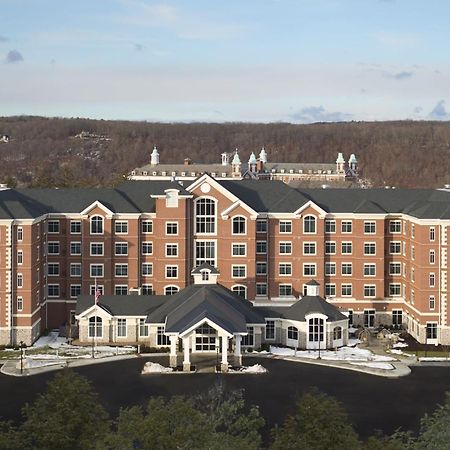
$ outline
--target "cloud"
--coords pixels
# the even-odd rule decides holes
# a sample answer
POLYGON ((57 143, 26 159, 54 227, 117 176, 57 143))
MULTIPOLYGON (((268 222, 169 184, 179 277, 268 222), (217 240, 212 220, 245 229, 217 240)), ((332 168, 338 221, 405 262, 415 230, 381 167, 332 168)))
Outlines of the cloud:
POLYGON ((134 49, 138 52, 142 52, 144 50, 145 46, 139 43, 135 43, 134 45, 134 49))
POLYGON ((9 51, 5 59, 5 63, 9 64, 16 63, 23 61, 24 59, 22 55, 19 51, 15 50, 10 50, 12 51, 9 51))
POLYGON ((0 43, 4 42, 8 42, 10 40, 5 36, 0 35, 0 43))
POLYGON ((413 111, 415 115, 416 114, 419 114, 423 112, 423 107, 421 106, 416 106, 413 111))
POLYGON ((437 102, 437 103, 429 114, 428 117, 432 119, 439 120, 446 120, 450 119, 450 114, 446 112, 445 101, 442 99, 437 102))
POLYGON ((414 75, 414 72, 402 71, 391 75, 391 77, 397 80, 404 80, 410 78, 414 75))
POLYGON ((407 48, 416 47, 420 41, 418 37, 412 34, 400 33, 395 33, 382 31, 372 34, 372 36, 381 46, 397 49, 402 49, 407 48))
POLYGON ((332 112, 326 111, 323 106, 310 106, 304 108, 293 114, 289 116, 292 120, 304 123, 325 122, 338 122, 347 121, 351 119, 352 115, 347 113, 339 112, 332 112))

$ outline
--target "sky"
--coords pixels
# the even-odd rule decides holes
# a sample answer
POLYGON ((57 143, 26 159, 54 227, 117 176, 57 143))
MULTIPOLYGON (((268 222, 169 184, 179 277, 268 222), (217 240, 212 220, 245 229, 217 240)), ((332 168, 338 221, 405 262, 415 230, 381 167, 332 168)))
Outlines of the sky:
POLYGON ((413 119, 418 120, 450 120, 450 1, 444 0, 161 0, 0 0, 0 116, 32 115, 177 122, 209 121, 288 122, 298 123, 413 119))

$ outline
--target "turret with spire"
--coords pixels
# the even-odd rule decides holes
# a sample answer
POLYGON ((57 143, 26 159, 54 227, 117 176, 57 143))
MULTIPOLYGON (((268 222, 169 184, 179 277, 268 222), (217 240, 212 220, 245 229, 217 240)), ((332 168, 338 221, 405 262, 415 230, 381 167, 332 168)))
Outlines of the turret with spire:
POLYGON ((255 155, 254 152, 252 152, 249 158, 248 163, 248 168, 249 172, 254 173, 256 173, 257 167, 257 160, 255 155))
POLYGON ((345 160, 343 156, 343 153, 339 152, 336 161, 336 170, 338 174, 342 174, 345 173, 345 160))
POLYGON ((235 177, 241 177, 241 161, 238 153, 238 149, 236 147, 232 162, 232 176, 235 177))
POLYGON ((351 154, 349 159, 348 161, 349 169, 356 173, 357 173, 358 169, 358 165, 357 159, 355 155, 356 154, 351 154))
POLYGON ((151 154, 151 165, 154 166, 158 165, 159 163, 159 154, 156 146, 155 145, 151 154))

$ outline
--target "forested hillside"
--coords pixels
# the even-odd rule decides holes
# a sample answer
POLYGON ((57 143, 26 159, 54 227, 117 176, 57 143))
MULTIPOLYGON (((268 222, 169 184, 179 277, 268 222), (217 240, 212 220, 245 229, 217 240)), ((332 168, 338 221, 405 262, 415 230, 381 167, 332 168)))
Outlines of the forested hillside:
POLYGON ((334 162, 338 151, 343 152, 347 159, 351 152, 357 155, 363 175, 376 186, 419 187, 440 187, 450 182, 449 167, 450 157, 450 122, 416 122, 410 121, 366 123, 361 122, 301 125, 284 123, 262 124, 236 123, 217 124, 211 123, 158 123, 29 117, 0 118, 0 135, 10 135, 10 143, 0 143, 0 181, 23 186, 54 186, 109 185, 114 184, 133 168, 149 162, 151 149, 155 144, 160 151, 162 163, 181 162, 188 156, 195 162, 219 162, 221 153, 239 148, 244 162, 252 150, 256 153, 264 144, 270 161, 301 162, 334 162), (84 131, 92 134, 75 137, 84 131))

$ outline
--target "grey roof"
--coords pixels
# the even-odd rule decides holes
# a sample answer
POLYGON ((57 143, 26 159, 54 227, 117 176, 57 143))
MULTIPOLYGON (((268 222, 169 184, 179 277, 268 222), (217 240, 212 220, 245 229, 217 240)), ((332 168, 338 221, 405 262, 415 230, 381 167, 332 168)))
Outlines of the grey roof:
MULTIPOLYGON (((99 299, 98 305, 114 316, 146 316, 153 311, 162 305, 168 298, 167 296, 159 295, 129 295, 125 296, 117 295, 102 295, 99 299)), ((94 295, 82 295, 77 298, 76 315, 80 314, 94 305, 94 295)))
POLYGON ((320 286, 320 284, 315 280, 314 279, 310 280, 310 281, 306 283, 306 285, 313 286, 320 286))
POLYGON ((191 274, 200 274, 202 270, 206 270, 204 269, 210 270, 212 274, 218 274, 220 273, 218 269, 215 267, 206 262, 203 263, 196 267, 191 271, 191 274))
POLYGON ((320 313, 325 315, 329 318, 327 320, 331 322, 343 320, 348 318, 340 312, 338 308, 328 302, 324 299, 318 296, 304 296, 290 307, 264 307, 262 312, 266 317, 277 318, 282 318, 294 320, 302 322, 306 320, 305 316, 312 313, 320 313))
POLYGON ((230 174, 232 170, 232 165, 227 165, 225 166, 219 163, 213 164, 192 163, 188 164, 162 164, 154 165, 148 164, 144 166, 134 169, 137 174, 142 174, 143 171, 146 171, 150 173, 156 172, 160 174, 165 171, 169 177, 174 171, 178 174, 185 172, 190 175, 191 172, 195 172, 197 174, 207 172, 211 173, 213 172, 218 174, 225 173, 230 174))
POLYGON ((147 323, 166 323, 166 332, 176 332, 181 333, 202 320, 207 318, 215 323, 230 333, 247 332, 246 324, 265 324, 264 318, 251 303, 222 286, 217 284, 204 284, 200 285, 191 285, 172 296, 158 308, 149 314, 147 323))

